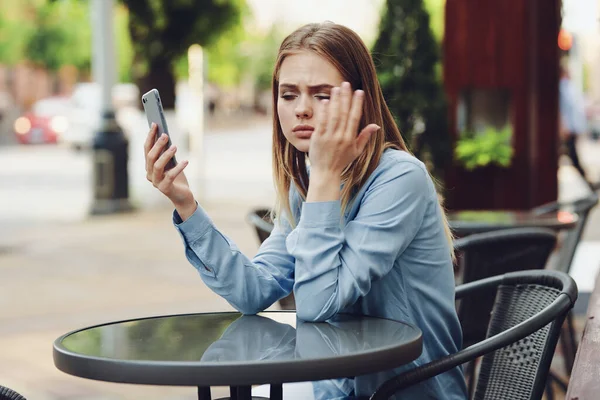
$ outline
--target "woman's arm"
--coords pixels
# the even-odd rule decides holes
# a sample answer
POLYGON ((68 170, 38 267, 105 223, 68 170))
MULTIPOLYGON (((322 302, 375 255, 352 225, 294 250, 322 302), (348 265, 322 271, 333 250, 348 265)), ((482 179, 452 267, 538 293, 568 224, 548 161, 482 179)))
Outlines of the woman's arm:
POLYGON ((294 290, 298 317, 304 320, 315 321, 325 320, 354 303, 369 292, 373 280, 380 279, 390 271, 397 257, 411 242, 421 226, 426 209, 434 197, 433 188, 423 167, 411 162, 397 162, 393 167, 381 172, 375 179, 363 197, 357 217, 342 228, 340 201, 304 203, 299 223, 287 238, 287 249, 296 260, 294 290))
POLYGON ((252 260, 242 254, 234 243, 216 229, 212 221, 200 206, 184 223, 175 211, 174 216, 174 223, 184 242, 186 257, 199 272, 206 285, 229 302, 234 308, 245 314, 254 314, 267 308, 277 300, 291 293, 294 280, 294 259, 286 250, 285 239, 291 228, 285 219, 275 223, 275 227, 268 239, 263 242, 256 256, 252 260))

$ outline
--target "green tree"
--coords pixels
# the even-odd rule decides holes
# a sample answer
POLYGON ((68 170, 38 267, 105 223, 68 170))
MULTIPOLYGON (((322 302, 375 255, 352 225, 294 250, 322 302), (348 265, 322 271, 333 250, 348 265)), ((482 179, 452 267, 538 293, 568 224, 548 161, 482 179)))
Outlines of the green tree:
POLYGON ((69 64, 75 66, 79 69, 89 70, 91 57, 91 33, 88 2, 83 2, 76 0, 62 0, 60 1, 42 2, 35 10, 33 24, 36 28, 28 38, 24 53, 25 58, 37 64, 56 71, 60 66, 69 64))
POLYGON ((124 5, 120 4, 116 7, 115 14, 115 40, 116 54, 118 65, 118 76, 120 82, 131 82, 133 78, 132 73, 132 63, 134 54, 133 45, 129 33, 129 16, 127 8, 124 5))
POLYGON ((231 28, 240 24, 246 8, 245 0, 206 0, 202 1, 180 0, 121 0, 129 10, 129 29, 133 45, 134 53, 132 75, 142 93, 155 87, 160 91, 163 104, 166 108, 173 108, 175 92, 174 65, 187 51, 190 45, 196 43, 205 47, 217 40, 219 36, 231 28))
POLYGON ((380 23, 379 34, 372 50, 384 96, 406 141, 413 152, 427 163, 434 176, 441 178, 444 166, 452 158, 452 151, 448 133, 446 100, 440 80, 436 71, 436 66, 440 60, 439 49, 431 30, 429 16, 425 8, 423 0, 387 0, 380 23))
MULTIPOLYGON (((208 64, 207 80, 222 87, 233 87, 239 85, 243 79, 251 58, 244 50, 244 46, 247 40, 247 34, 242 24, 230 28, 226 34, 222 34, 204 49, 208 64)), ((177 78, 188 78, 188 63, 187 54, 183 54, 176 62, 175 69, 175 74, 177 78)))
POLYGON ((24 0, 20 2, 0 2, 0 63, 10 65, 14 65, 24 58, 26 44, 33 27, 32 22, 28 20, 27 15, 35 12, 35 4, 30 0, 24 0))

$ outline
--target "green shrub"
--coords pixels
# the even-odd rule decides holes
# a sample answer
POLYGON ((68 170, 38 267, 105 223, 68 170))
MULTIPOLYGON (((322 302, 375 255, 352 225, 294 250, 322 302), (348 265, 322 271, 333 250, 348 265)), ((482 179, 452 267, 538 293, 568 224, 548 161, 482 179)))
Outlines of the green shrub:
POLYGON ((507 125, 500 130, 492 127, 488 127, 482 132, 475 133, 469 132, 463 133, 457 142, 454 153, 456 158, 467 170, 471 170, 493 164, 505 168, 510 166, 514 151, 511 143, 512 133, 510 126, 507 125))

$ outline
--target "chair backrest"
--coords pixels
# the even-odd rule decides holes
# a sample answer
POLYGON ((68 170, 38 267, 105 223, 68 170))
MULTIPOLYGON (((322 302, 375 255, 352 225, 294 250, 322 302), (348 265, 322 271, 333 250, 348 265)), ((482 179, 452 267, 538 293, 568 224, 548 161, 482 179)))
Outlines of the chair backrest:
POLYGON ((267 208, 260 208, 252 211, 248 214, 247 219, 250 224, 254 227, 258 237, 260 243, 264 242, 269 236, 274 227, 273 223, 271 219, 271 210, 267 208))
POLYGON ((524 273, 506 277, 498 288, 487 336, 488 338, 500 334, 530 318, 540 315, 544 309, 551 308, 558 298, 565 294, 570 298, 571 306, 558 315, 551 323, 521 339, 494 352, 486 354, 483 358, 476 386, 474 400, 499 399, 541 399, 543 394, 550 366, 565 317, 577 298, 577 290, 575 282, 563 272, 560 279, 549 276, 553 271, 539 271, 539 277, 528 275, 529 271, 524 273))
POLYGON ((587 224, 588 218, 591 211, 599 202, 598 193, 592 192, 588 196, 569 203, 559 202, 548 203, 532 209, 533 212, 539 215, 549 212, 555 212, 559 210, 565 210, 578 214, 578 220, 574 228, 563 233, 564 237, 561 247, 558 253, 557 262, 553 269, 568 273, 570 271, 577 247, 587 224))
MULTIPOLYGON (((556 244, 556 235, 552 230, 541 228, 521 228, 495 231, 472 235, 455 240, 455 248, 458 254, 459 272, 462 276, 462 283, 467 283, 510 272, 537 269, 543 269, 556 244)), ((490 314, 494 301, 495 293, 484 293, 473 299, 464 299, 458 303, 457 309, 463 330, 463 344, 466 346, 482 340, 485 336, 490 314)))
POLYGON ((0 400, 26 400, 23 396, 13 390, 3 386, 0 386, 0 400))
POLYGON ((552 359, 564 320, 577 299, 577 288, 573 279, 565 273, 548 270, 533 270, 509 273, 488 278, 462 285, 456 288, 456 299, 490 293, 496 293, 491 319, 485 339, 459 351, 428 363, 389 379, 381 385, 369 399, 374 400, 388 399, 393 395, 406 388, 422 382, 483 356, 480 372, 476 382, 475 400, 509 399, 514 400, 541 400, 544 391, 552 359))

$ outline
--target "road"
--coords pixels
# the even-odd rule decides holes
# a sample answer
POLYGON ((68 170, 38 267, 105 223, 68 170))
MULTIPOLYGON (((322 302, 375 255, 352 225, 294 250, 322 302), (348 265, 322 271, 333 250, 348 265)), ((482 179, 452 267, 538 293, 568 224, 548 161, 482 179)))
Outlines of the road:
MULTIPOLYGON (((93 182, 92 155, 90 151, 75 151, 67 147, 51 145, 41 146, 16 146, 0 147, 0 159, 3 166, 0 170, 0 242, 14 229, 35 224, 78 221, 86 218, 91 207, 93 182)), ((199 158, 186 153, 184 148, 180 152, 179 159, 190 159, 188 177, 199 199, 206 201, 246 202, 271 205, 274 194, 271 178, 271 155, 269 126, 264 123, 238 130, 205 135, 201 164, 199 158), (204 168, 200 173, 195 167, 204 168)), ((145 174, 142 148, 145 130, 131 135, 129 164, 130 198, 136 207, 141 208, 168 205, 168 201, 145 179, 145 174)))

